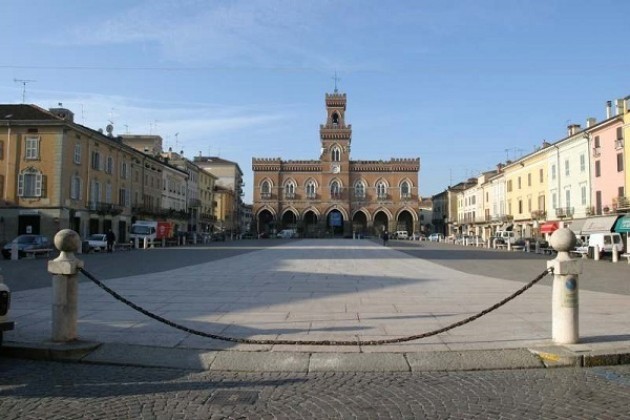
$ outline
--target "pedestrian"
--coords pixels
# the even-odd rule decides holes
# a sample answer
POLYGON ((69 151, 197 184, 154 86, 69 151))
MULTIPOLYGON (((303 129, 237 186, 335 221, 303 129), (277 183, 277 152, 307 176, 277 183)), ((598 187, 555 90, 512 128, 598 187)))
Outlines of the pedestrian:
POLYGON ((385 230, 382 235, 383 245, 386 247, 389 239, 389 235, 387 230, 385 230))
POLYGON ((110 253, 113 251, 113 247, 116 240, 116 237, 114 233, 110 228, 106 234, 107 246, 107 252, 110 253))

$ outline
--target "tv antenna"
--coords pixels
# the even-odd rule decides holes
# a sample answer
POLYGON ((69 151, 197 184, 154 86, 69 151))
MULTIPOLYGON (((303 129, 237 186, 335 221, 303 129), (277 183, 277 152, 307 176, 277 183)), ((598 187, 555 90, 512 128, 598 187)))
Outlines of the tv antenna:
POLYGON ((22 94, 22 103, 25 103, 26 85, 29 83, 36 82, 36 80, 22 79, 18 79, 14 78, 14 82, 17 83, 22 83, 23 87, 22 94))

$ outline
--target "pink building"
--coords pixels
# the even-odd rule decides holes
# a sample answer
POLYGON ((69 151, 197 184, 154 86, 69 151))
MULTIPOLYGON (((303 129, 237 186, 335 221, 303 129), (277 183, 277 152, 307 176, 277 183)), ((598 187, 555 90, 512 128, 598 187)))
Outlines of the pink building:
POLYGON ((592 214, 600 215, 604 214, 615 213, 616 206, 618 197, 625 197, 625 192, 624 188, 625 182, 624 153, 623 142, 623 121, 622 116, 615 116, 604 121, 588 130, 590 134, 591 166, 591 190, 593 207, 592 214))

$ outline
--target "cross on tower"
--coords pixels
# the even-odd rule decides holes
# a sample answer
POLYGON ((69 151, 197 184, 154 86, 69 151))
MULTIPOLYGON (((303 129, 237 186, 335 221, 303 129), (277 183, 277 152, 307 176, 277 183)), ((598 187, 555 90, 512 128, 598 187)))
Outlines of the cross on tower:
POLYGON ((334 92, 337 93, 338 91, 337 86, 337 82, 341 80, 337 75, 337 73, 335 70, 335 75, 331 78, 333 79, 335 83, 334 88, 334 92))

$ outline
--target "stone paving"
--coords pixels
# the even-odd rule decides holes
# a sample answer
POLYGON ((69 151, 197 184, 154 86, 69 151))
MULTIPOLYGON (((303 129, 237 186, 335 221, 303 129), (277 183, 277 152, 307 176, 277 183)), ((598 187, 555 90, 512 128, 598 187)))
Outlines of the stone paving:
POLYGON ((630 389, 630 366, 601 367, 586 369, 540 369, 472 372, 394 373, 244 373, 196 372, 173 369, 25 361, 0 359, 0 411, 4 420, 31 418, 62 419, 96 418, 101 419, 237 419, 251 418, 256 419, 462 419, 629 419, 628 396, 630 389))
MULTIPOLYGON (((367 241, 337 240, 299 240, 233 257, 163 272, 107 280, 106 284, 128 299, 156 314, 195 329, 214 334, 245 338, 304 340, 373 340, 407 336, 441 328, 481 311, 516 291, 522 285, 489 276, 467 274, 367 241)), ((380 346, 246 345, 207 339, 174 329, 150 319, 117 301, 90 282, 80 284, 79 301, 79 335, 82 340, 99 342, 157 346, 168 348, 281 352, 392 353, 504 349, 547 346, 551 344, 551 287, 538 284, 510 303, 472 323, 440 335, 417 341, 380 346)), ((630 349, 630 296, 581 290, 580 344, 568 347, 575 351, 624 350, 630 349)), ((14 293, 11 315, 18 327, 4 336, 7 341, 36 343, 50 340, 51 289, 44 288, 14 293)), ((145 252, 162 253, 168 258, 168 249, 153 249, 145 252)))

